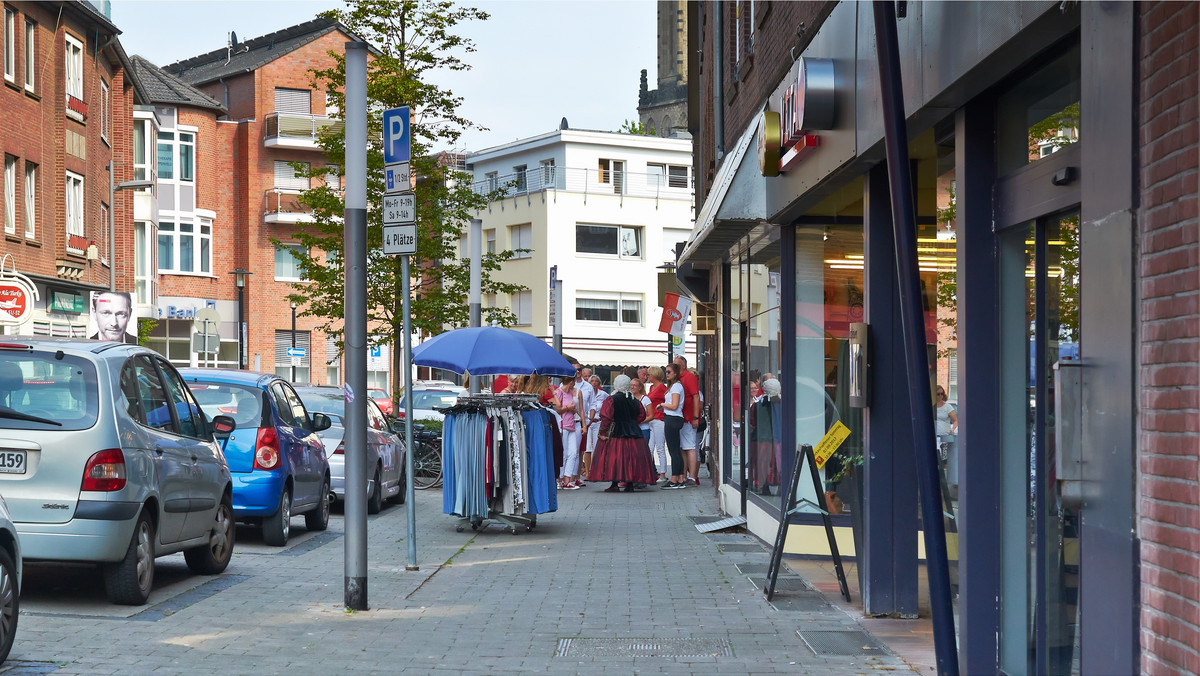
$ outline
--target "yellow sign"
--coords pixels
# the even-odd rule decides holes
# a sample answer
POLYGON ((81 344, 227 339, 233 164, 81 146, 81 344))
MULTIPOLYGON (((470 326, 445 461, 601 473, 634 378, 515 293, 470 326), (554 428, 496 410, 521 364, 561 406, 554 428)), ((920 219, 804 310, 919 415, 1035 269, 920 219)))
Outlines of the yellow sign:
POLYGON ((841 445, 850 434, 850 430, 838 420, 830 429, 827 433, 814 448, 814 455, 817 467, 822 468, 827 461, 841 445))

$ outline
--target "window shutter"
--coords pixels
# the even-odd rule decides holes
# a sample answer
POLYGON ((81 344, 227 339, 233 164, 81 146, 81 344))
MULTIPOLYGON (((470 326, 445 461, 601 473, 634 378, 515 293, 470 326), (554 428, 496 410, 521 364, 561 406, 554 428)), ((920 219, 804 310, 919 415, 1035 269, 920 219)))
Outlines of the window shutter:
POLYGON ((296 171, 288 161, 275 160, 274 165, 274 187, 281 188, 299 190, 309 190, 309 179, 306 177, 297 177, 296 171))
POLYGON ((327 365, 337 365, 340 358, 336 338, 328 334, 325 341, 326 343, 326 361, 327 365))
MULTIPOLYGON (((276 330, 275 343, 275 358, 276 366, 290 366, 291 362, 287 350, 291 348, 291 332, 287 330, 276 330)), ((305 356, 301 358, 299 367, 308 367, 310 363, 311 352, 310 347, 310 333, 306 331, 296 331, 296 347, 305 349, 305 356)))
POLYGON ((311 113, 311 99, 310 90, 301 89, 275 88, 275 111, 281 113, 295 113, 307 115, 311 113))

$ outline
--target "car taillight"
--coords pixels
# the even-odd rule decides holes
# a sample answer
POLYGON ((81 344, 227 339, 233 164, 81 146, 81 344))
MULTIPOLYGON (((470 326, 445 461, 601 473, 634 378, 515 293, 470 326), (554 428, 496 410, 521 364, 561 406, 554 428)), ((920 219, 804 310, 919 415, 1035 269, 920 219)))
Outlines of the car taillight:
POLYGON ((261 469, 270 470, 278 466, 280 461, 280 452, 278 438, 274 427, 259 428, 256 442, 256 446, 253 469, 261 469))
POLYGON ((344 441, 341 441, 334 451, 334 455, 344 455, 345 447, 344 441))
POLYGON ((123 454, 120 449, 106 449, 91 455, 85 467, 81 489, 83 491, 119 491, 126 485, 126 470, 123 454))

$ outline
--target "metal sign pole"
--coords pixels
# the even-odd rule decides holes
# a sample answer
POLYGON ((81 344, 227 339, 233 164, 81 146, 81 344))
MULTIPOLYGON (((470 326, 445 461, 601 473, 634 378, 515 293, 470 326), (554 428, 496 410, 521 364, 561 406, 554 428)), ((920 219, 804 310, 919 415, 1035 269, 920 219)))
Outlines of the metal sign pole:
POLYGON ((366 422, 367 418, 366 391, 367 328, 366 295, 366 258, 367 202, 366 198, 367 98, 366 86, 367 46, 366 42, 347 42, 345 46, 346 66, 345 104, 346 174, 344 247, 346 252, 345 273, 345 345, 346 365, 345 408, 347 417, 345 458, 345 492, 344 601, 347 610, 368 610, 366 487, 366 422))
MULTIPOLYGON (((469 274, 470 287, 469 292, 469 318, 471 327, 481 327, 481 267, 482 245, 482 221, 478 219, 471 219, 470 223, 469 238, 470 265, 469 274)), ((469 380, 469 390, 471 394, 478 394, 480 390, 480 378, 472 374, 469 380)))
POLYGON ((412 427, 413 415, 411 378, 412 368, 412 353, 410 299, 410 256, 403 255, 402 262, 403 363, 405 370, 405 394, 404 398, 406 451, 405 456, 405 494, 407 525, 407 561, 406 570, 414 571, 419 570, 416 557, 416 548, 415 491, 413 482, 414 464, 413 453, 415 446, 412 427))

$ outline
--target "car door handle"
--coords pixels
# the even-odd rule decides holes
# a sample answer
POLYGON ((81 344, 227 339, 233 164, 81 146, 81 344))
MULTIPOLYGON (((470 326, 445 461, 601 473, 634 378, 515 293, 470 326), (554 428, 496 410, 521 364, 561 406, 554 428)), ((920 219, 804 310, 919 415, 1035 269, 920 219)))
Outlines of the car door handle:
POLYGON ((165 448, 163 446, 155 444, 154 449, 155 454, 162 456, 165 452, 165 448))

